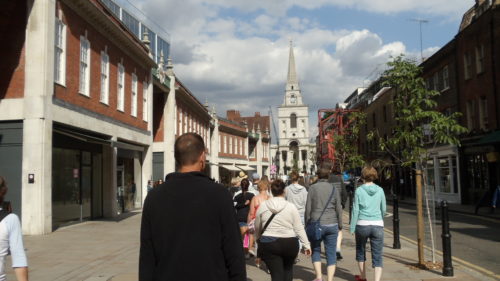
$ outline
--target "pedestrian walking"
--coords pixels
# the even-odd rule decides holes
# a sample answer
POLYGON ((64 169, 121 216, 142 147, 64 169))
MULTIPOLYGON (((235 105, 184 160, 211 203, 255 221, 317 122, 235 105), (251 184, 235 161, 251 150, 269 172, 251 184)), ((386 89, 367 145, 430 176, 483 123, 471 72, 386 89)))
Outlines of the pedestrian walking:
POLYGON ((141 228, 139 267, 139 281, 166 280, 176 280, 247 281, 244 255, 240 233, 232 200, 226 188, 213 182, 203 173, 206 163, 206 151, 202 136, 194 133, 187 133, 182 135, 175 141, 174 150, 175 159, 179 167, 179 171, 167 175, 165 183, 152 190, 146 198, 142 215, 141 228))
POLYGON ((299 184, 299 175, 295 172, 291 172, 291 184, 286 187, 285 192, 285 197, 287 201, 295 205, 300 215, 302 224, 304 225, 304 216, 307 199, 308 192, 304 186, 299 184))
POLYGON ((322 167, 317 171, 318 181, 310 186, 307 199, 305 214, 306 228, 317 230, 317 235, 308 235, 311 242, 312 252, 312 260, 315 271, 316 277, 315 281, 322 281, 321 258, 321 243, 324 243, 327 265, 327 280, 332 281, 335 273, 337 260, 336 255, 336 249, 338 233, 342 228, 342 208, 341 204, 340 193, 334 185, 328 182, 330 171, 329 167, 322 167))
POLYGON ((251 184, 249 188, 249 191, 253 193, 254 195, 258 195, 259 194, 258 185, 259 181, 260 183, 260 175, 257 173, 253 173, 252 176, 252 180, 251 184))
POLYGON ((152 180, 148 180, 147 189, 148 194, 153 188, 154 188, 152 180))
POLYGON ((303 246, 306 255, 311 255, 310 245, 303 227, 298 210, 293 204, 285 200, 285 183, 280 180, 276 180, 271 183, 271 191, 274 197, 262 203, 256 214, 255 228, 256 236, 259 242, 259 254, 268 267, 270 271, 272 281, 293 281, 293 266, 297 255, 299 251, 299 239, 303 246))
MULTIPOLYGON (((331 171, 334 171, 330 175, 328 181, 329 182, 333 184, 338 191, 340 191, 340 194, 342 210, 345 208, 348 197, 348 193, 346 187, 345 180, 344 182, 345 178, 339 171, 333 170, 331 171)), ((343 234, 342 230, 339 230, 337 240, 336 252, 336 256, 337 260, 342 260, 343 258, 342 254, 341 253, 341 246, 343 238, 343 234)))
POLYGON ((368 239, 370 239, 370 246, 372 258, 372 266, 374 269, 374 281, 381 281, 383 262, 382 258, 384 241, 384 225, 383 218, 386 212, 386 199, 383 189, 379 186, 373 183, 378 177, 377 171, 372 167, 368 166, 363 168, 362 173, 363 184, 356 189, 354 198, 350 228, 350 233, 355 233, 356 247, 356 259, 358 263, 360 274, 355 276, 357 281, 366 281, 366 244, 368 239))
POLYGON ((255 239, 254 235, 255 231, 255 224, 256 214, 258 210, 262 203, 271 198, 268 194, 269 187, 268 185, 268 181, 260 181, 257 186, 259 192, 258 195, 254 196, 251 201, 250 205, 250 209, 247 220, 250 226, 250 240, 249 253, 254 256, 257 256, 256 262, 257 266, 260 266, 260 262, 259 258, 254 249, 255 239))
MULTIPOLYGON (((248 230, 248 216, 250 208, 250 203, 255 194, 248 192, 249 184, 248 179, 243 179, 240 184, 242 192, 234 197, 234 202, 240 231, 243 241, 245 241, 245 236, 249 235, 248 230)), ((251 249, 248 245, 247 249, 251 249)))
POLYGON ((28 281, 28 265, 23 243, 21 224, 17 215, 12 213, 11 210, 4 208, 4 199, 8 190, 7 183, 4 177, 0 176, 0 252, 0 281, 6 281, 5 266, 6 256, 10 254, 12 258, 12 266, 18 281, 28 281))

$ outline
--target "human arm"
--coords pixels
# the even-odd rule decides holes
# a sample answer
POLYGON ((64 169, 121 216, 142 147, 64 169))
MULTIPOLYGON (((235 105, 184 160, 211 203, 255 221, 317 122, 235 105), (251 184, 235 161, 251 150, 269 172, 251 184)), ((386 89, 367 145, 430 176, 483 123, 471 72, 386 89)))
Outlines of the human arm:
POLYGON ((254 226, 255 228, 254 234, 255 240, 256 241, 260 238, 262 229, 263 228, 262 223, 262 217, 261 219, 262 210, 265 208, 259 208, 259 209, 256 213, 254 226))
POLYGON ((17 280, 18 281, 28 281, 28 267, 16 267, 18 268, 14 268, 15 273, 17 280))
POLYGON ((153 274, 156 262, 153 245, 153 241, 151 227, 151 198, 153 194, 149 194, 146 198, 144 205, 141 221, 140 245, 139 264, 139 281, 149 281, 154 280, 153 274))
POLYGON ((335 202, 336 202, 335 206, 337 219, 338 225, 339 230, 341 230, 343 225, 342 222, 343 215, 343 211, 341 199, 341 194, 340 196, 339 192, 335 192, 335 202))
POLYGON ((18 217, 14 214, 10 214, 4 219, 8 230, 9 238, 9 249, 11 253, 12 259, 12 267, 13 267, 18 281, 28 281, 28 267, 26 255, 24 250, 24 246, 22 236, 22 232, 20 222, 18 217))
POLYGON ((354 200, 353 202, 351 218, 350 227, 350 233, 354 233, 358 218, 359 214, 359 197, 358 192, 355 192, 354 200))
POLYGON ((292 204, 289 204, 288 208, 290 208, 292 216, 292 224, 295 234, 296 234, 303 245, 303 248, 307 249, 311 249, 309 240, 308 239, 298 211, 296 207, 292 204))
POLYGON ((257 198, 255 195, 251 200, 250 205, 250 209, 248 215, 247 220, 248 224, 253 218, 254 220, 256 213, 255 207, 257 199, 257 198))
POLYGON ((312 199, 313 192, 312 187, 309 190, 309 192, 307 194, 305 210, 304 215, 304 222, 306 226, 311 217, 312 199))
POLYGON ((382 221, 385 216, 386 212, 386 198, 384 192, 382 191, 381 205, 381 209, 382 221))
POLYGON ((246 281, 246 270, 245 259, 243 249, 243 245, 240 232, 238 225, 236 216, 229 196, 225 196, 226 194, 221 196, 219 212, 221 227, 221 236, 222 238, 220 246, 223 254, 228 278, 231 281, 246 281))

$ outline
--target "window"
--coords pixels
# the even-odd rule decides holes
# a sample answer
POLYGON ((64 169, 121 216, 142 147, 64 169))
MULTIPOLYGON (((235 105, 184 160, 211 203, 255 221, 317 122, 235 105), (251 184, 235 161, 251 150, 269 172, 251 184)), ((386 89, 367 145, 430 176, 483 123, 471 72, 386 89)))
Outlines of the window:
POLYGON ((86 96, 90 96, 90 90, 89 92, 90 84, 90 43, 85 36, 80 36, 80 57, 79 90, 80 93, 86 96))
POLYGON ((384 122, 387 122, 387 108, 385 104, 383 107, 383 116, 384 122))
POLYGON ((56 18, 55 27, 55 60, 54 81, 59 84, 65 85, 66 59, 66 27, 64 23, 63 23, 61 19, 56 18))
POLYGON ((437 71, 435 74, 434 72, 433 81, 433 89, 437 91, 440 91, 441 90, 439 84, 439 75, 437 71))
POLYGON ((101 90, 100 101, 105 104, 108 104, 109 100, 109 57, 106 51, 102 51, 101 54, 101 90))
POLYGON ((487 105, 488 105, 486 97, 481 97, 479 100, 479 115, 480 129, 485 130, 489 129, 488 128, 488 110, 487 105))
POLYGON ((464 76, 466 80, 471 78, 472 72, 472 57, 470 53, 468 52, 464 54, 464 76))
POLYGON ((182 127, 183 121, 182 123, 183 117, 183 113, 182 108, 179 108, 179 116, 178 125, 180 134, 181 136, 184 132, 183 131, 183 125, 182 127))
POLYGON ((131 97, 131 115, 135 117, 137 116, 137 76, 134 74, 132 74, 131 97))
POLYGON ((478 74, 484 72, 484 45, 479 45, 481 46, 476 47, 475 51, 476 55, 476 69, 478 74))
POLYGON ((449 73, 448 66, 445 66, 442 71, 443 81, 443 90, 445 90, 449 88, 450 87, 449 80, 449 73))
POLYGON ((224 136, 224 151, 222 152, 227 153, 228 151, 227 140, 227 136, 224 136))
POLYGON ((295 113, 292 113, 290 116, 290 128, 297 128, 297 117, 295 113))
POLYGON ((376 117, 375 113, 372 113, 372 118, 373 128, 377 127, 376 126, 376 117))
POLYGON ((474 129, 475 109, 475 101, 473 100, 469 100, 466 105, 467 121, 467 127, 469 130, 473 130, 474 129))
POLYGON ((117 109, 123 112, 124 110, 124 106, 125 92, 124 87, 125 75, 125 71, 123 66, 120 62, 118 65, 117 94, 117 109))
POLYGON ((232 137, 229 137, 229 153, 232 154, 233 154, 233 148, 232 141, 232 137))
POLYGON ((425 80, 426 84, 426 89, 429 90, 433 90, 432 85, 432 78, 428 78, 425 80))
POLYGON ((142 95, 143 99, 143 120, 147 122, 148 120, 148 85, 147 81, 144 81, 143 84, 143 91, 142 95))

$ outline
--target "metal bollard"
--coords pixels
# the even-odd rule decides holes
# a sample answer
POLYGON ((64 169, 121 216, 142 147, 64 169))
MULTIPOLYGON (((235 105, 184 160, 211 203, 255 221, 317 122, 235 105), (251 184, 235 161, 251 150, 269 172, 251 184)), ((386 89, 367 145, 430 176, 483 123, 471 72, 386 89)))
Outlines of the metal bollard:
POLYGON ((399 204, 397 195, 393 195, 393 240, 394 238, 393 245, 393 249, 401 249, 400 237, 400 233, 399 222, 400 221, 399 216, 399 204))
POLYGON ((443 276, 454 276, 453 268, 452 264, 451 245, 451 235, 449 229, 448 205, 446 201, 442 201, 441 204, 442 229, 442 237, 443 259, 443 276))

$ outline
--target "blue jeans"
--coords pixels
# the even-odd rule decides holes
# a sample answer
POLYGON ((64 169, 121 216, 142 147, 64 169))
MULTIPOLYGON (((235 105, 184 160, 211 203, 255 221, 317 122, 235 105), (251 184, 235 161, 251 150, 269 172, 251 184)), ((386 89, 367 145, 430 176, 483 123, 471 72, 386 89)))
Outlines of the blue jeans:
POLYGON ((323 240, 325 249, 327 262, 327 266, 334 265, 336 264, 336 248, 338 233, 339 232, 337 223, 333 225, 321 225, 321 240, 315 241, 311 241, 312 255, 312 262, 321 262, 321 243, 323 240))
POLYGON ((375 226, 369 225, 365 226, 357 225, 355 230, 356 246, 356 260, 359 262, 366 262, 366 244, 369 237, 370 242, 372 257, 372 267, 383 267, 383 262, 382 258, 384 242, 384 232, 382 226, 375 226))

